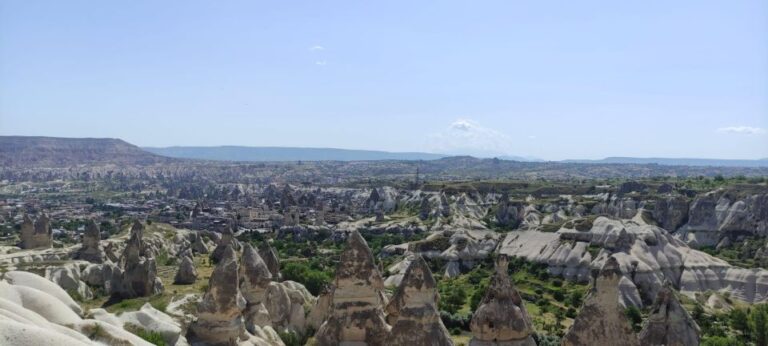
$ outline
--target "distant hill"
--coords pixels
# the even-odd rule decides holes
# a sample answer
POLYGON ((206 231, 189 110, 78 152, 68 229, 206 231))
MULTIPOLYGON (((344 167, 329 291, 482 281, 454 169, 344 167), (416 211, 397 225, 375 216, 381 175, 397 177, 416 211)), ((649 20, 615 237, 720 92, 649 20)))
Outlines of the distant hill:
POLYGON ((618 164, 653 164, 673 166, 702 166, 725 167, 768 167, 768 160, 764 159, 756 160, 717 159, 683 158, 643 158, 621 157, 608 157, 608 158, 597 160, 565 160, 561 162, 576 163, 592 163, 609 164, 613 163, 618 164))
POLYGON ((356 161, 379 160, 431 160, 443 158, 447 155, 412 152, 392 152, 365 150, 358 150, 327 148, 272 147, 223 146, 201 147, 173 146, 175 147, 145 147, 144 150, 156 154, 176 158, 229 161, 356 161))
POLYGON ((103 138, 67 138, 24 136, 0 136, 0 165, 6 166, 58 167, 85 164, 151 164, 175 161, 173 159, 156 155, 143 150, 136 146, 119 139, 103 138))

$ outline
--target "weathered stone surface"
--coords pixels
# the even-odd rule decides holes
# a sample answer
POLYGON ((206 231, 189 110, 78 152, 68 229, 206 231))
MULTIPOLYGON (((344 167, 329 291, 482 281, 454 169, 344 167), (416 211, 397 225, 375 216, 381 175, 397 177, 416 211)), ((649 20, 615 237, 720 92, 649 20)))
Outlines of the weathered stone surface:
POLYGON ((654 219, 658 222, 661 227, 668 231, 673 232, 687 222, 688 218, 689 203, 687 198, 683 196, 673 196, 669 197, 664 197, 656 199, 653 215, 654 219))
POLYGON ((508 345, 531 346, 535 345, 532 335, 534 334, 533 325, 520 295, 513 285, 508 275, 508 258, 504 255, 500 255, 497 260, 495 273, 482 301, 473 315, 470 325, 473 336, 470 345, 486 346, 497 345, 508 345))
POLYGON ((273 328, 277 330, 288 330, 301 334, 305 333, 306 321, 304 308, 305 304, 310 304, 314 303, 314 298, 310 296, 307 300, 308 291, 301 285, 292 281, 286 281, 281 283, 271 282, 268 286, 265 295, 264 305, 266 306, 273 328))
POLYGON ((275 251, 268 242, 263 242, 259 248, 258 253, 259 255, 266 265, 270 272, 273 280, 280 280, 281 276, 280 271, 280 262, 278 257, 275 251))
POLYGON ((189 256, 184 256, 179 265, 178 270, 174 278, 174 284, 192 284, 197 280, 198 274, 193 261, 189 256))
POLYGON ((760 236, 768 235, 768 192, 763 191, 754 193, 744 194, 733 191, 721 189, 697 196, 690 205, 688 216, 688 222, 680 228, 681 238, 693 247, 714 246, 724 237, 730 237, 734 239, 745 234, 760 236))
POLYGON ((386 324, 383 307, 387 303, 383 291, 383 281, 381 275, 377 269, 370 249, 365 241, 357 231, 353 231, 348 237, 346 247, 342 253, 336 271, 330 313, 315 335, 316 340, 320 346, 338 345, 344 343, 364 343, 371 346, 386 345, 385 340, 391 328, 386 324))
POLYGON ((618 262, 614 257, 610 257, 595 278, 592 286, 577 317, 563 339, 563 346, 595 345, 640 346, 639 340, 633 331, 623 309, 619 303, 619 285, 622 275, 618 262))
POLYGON ((235 226, 230 220, 230 224, 223 228, 219 234, 222 237, 218 240, 216 248, 215 247, 211 255, 211 257, 215 264, 219 262, 224 254, 226 247, 231 247, 236 250, 239 249, 239 243, 234 237, 234 233, 233 229, 235 226))
POLYGON ((127 243, 120 261, 123 268, 120 291, 120 295, 125 298, 149 296, 162 292, 163 288, 162 282, 157 275, 156 263, 143 241, 144 226, 136 220, 131 230, 131 235, 127 243))
POLYGON ((657 346, 678 346, 699 345, 700 341, 700 330, 697 324, 682 306, 676 296, 673 287, 668 282, 659 293, 653 306, 652 306, 650 315, 644 324, 643 328, 640 333, 640 341, 642 345, 657 346))
POLYGON ((246 301, 241 294, 238 288, 239 282, 239 268, 235 251, 228 245, 223 251, 221 259, 215 268, 209 281, 209 286, 198 307, 198 319, 190 327, 190 340, 204 342, 211 345, 229 345, 234 344, 239 340, 240 336, 245 334, 245 328, 241 312, 246 307, 246 301))
POLYGON ((52 230, 50 225, 50 221, 47 215, 44 212, 34 223, 28 215, 24 215, 24 220, 21 226, 20 239, 21 239, 20 248, 27 249, 48 248, 52 247, 52 230))
POLYGON ((86 283, 81 278, 81 274, 78 264, 70 263, 60 267, 47 267, 45 273, 45 277, 49 280, 57 284, 72 295, 75 291, 80 297, 80 299, 88 300, 93 298, 93 293, 86 283))
POLYGON ((101 234, 99 228, 93 220, 89 220, 82 237, 82 245, 76 254, 76 258, 94 263, 103 263, 106 256, 100 243, 101 239, 101 234))
POLYGON ((411 345, 416 346, 439 345, 453 345, 450 335, 440 319, 437 307, 439 296, 436 283, 427 264, 421 256, 417 256, 410 263, 404 277, 386 308, 388 322, 392 324, 391 332, 387 340, 386 345, 411 345))
POLYGON ((253 331, 253 326, 272 326, 272 321, 264 303, 266 291, 271 281, 272 276, 263 260, 256 251, 250 244, 246 243, 243 247, 243 251, 240 272, 240 289, 247 303, 244 313, 243 312, 246 327, 249 331, 253 331))

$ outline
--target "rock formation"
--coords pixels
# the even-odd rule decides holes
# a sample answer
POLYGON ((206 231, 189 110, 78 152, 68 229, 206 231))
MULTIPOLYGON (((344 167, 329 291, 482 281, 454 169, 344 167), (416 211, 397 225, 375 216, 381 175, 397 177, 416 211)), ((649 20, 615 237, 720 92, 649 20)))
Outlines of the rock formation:
POLYGON ((52 247, 52 230, 50 225, 50 221, 47 215, 44 212, 34 223, 28 215, 24 215, 24 220, 21 226, 20 240, 21 238, 20 247, 24 249, 49 248, 52 247))
POLYGON ((699 345, 700 341, 700 330, 697 324, 682 306, 676 296, 674 290, 668 281, 659 293, 656 300, 651 309, 650 315, 646 321, 640 334, 640 342, 643 345, 656 346, 676 346, 699 345))
POLYGON ((671 232, 673 232, 687 222, 688 218, 689 203, 686 197, 680 196, 673 196, 669 197, 663 197, 656 200, 653 212, 653 217, 659 224, 659 226, 671 232))
POLYGON ((632 329, 623 309, 619 303, 619 283, 622 277, 618 262, 614 257, 610 257, 595 278, 592 287, 585 300, 577 317, 563 339, 563 346, 597 345, 640 346, 639 340, 632 329))
POLYGON ((387 340, 386 345, 409 345, 416 346, 439 345, 454 345, 448 332, 443 324, 438 312, 437 303, 439 299, 436 283, 427 264, 421 256, 417 256, 410 263, 404 277, 386 308, 387 319, 392 325, 391 332, 387 340))
POLYGON ((174 279, 174 284, 193 284, 196 280, 198 276, 193 260, 188 256, 184 256, 179 265, 179 267, 174 279))
POLYGON ((236 343, 245 332, 245 328, 241 312, 246 307, 246 301, 241 294, 238 288, 239 282, 239 271, 236 254, 231 246, 226 246, 222 252, 221 258, 210 277, 208 288, 198 307, 198 319, 190 327, 190 339, 212 345, 231 345, 236 343))
POLYGON ((252 326, 267 326, 272 324, 269 314, 264 304, 265 294, 268 287, 272 279, 272 275, 267 266, 257 252, 250 244, 246 243, 243 247, 242 259, 240 269, 240 290, 246 301, 246 307, 244 313, 243 312, 246 328, 252 332, 252 326))
POLYGON ((370 346, 385 345, 385 340, 391 328, 386 324, 383 308, 386 301, 383 291, 383 281, 381 275, 377 269, 371 251, 366 242, 357 231, 353 231, 348 237, 346 247, 342 253, 336 271, 331 301, 331 307, 328 316, 315 335, 316 340, 320 346, 338 345, 344 343, 364 343, 370 346))
POLYGON ((506 345, 523 346, 536 346, 532 336, 534 334, 533 325, 520 295, 513 285, 508 275, 508 258, 504 255, 500 255, 496 262, 496 271, 484 296, 473 316, 470 325, 473 337, 469 345, 478 346, 506 345))
POLYGON ((239 243, 234 237, 234 231, 236 227, 233 221, 230 220, 226 226, 222 228, 220 233, 219 233, 221 237, 217 243, 216 247, 213 251, 211 256, 214 263, 218 263, 223 255, 226 247, 231 246, 234 250, 238 250, 240 248, 239 243))
POLYGON ((135 221, 131 230, 131 235, 127 243, 120 260, 123 270, 121 284, 120 295, 125 298, 129 298, 145 296, 150 296, 162 292, 163 286, 157 275, 156 263, 143 240, 144 227, 140 222, 135 221))
POLYGON ((279 259, 275 251, 268 242, 264 241, 260 246, 258 252, 259 255, 266 265, 270 272, 273 280, 278 280, 281 278, 280 269, 280 264, 279 259))
POLYGON ((101 234, 98 226, 93 220, 89 220, 82 237, 82 245, 76 254, 76 258, 94 263, 103 263, 106 256, 100 243, 101 239, 101 234))

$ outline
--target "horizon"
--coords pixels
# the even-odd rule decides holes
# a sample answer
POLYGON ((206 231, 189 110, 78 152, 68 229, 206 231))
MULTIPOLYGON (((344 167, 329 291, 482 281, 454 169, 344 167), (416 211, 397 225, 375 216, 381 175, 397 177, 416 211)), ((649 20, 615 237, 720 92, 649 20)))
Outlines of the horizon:
POLYGON ((264 4, 239 1, 224 3, 138 1, 126 4, 81 1, 3 2, 0 12, 0 135, 118 138, 141 147, 204 146, 297 147, 468 155, 477 157, 518 156, 550 161, 618 157, 647 158, 768 159, 768 13, 768 4, 757 0, 728 3, 689 1, 674 3, 615 4, 559 2, 555 4, 490 2, 469 5, 460 2, 363 4, 329 3, 264 4))

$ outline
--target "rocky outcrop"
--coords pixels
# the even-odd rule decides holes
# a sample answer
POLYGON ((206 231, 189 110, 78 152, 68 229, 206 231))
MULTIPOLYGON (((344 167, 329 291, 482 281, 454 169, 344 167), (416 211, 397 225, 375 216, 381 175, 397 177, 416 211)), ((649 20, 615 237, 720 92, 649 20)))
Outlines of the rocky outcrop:
POLYGON ((437 306, 439 296, 436 283, 427 264, 422 257, 418 256, 410 262, 404 277, 386 308, 387 319, 392 325, 391 332, 386 342, 387 345, 410 345, 417 346, 440 345, 453 345, 450 335, 440 319, 437 306))
POLYGON ((178 270, 174 278, 174 284, 193 284, 197 280, 198 274, 193 261, 189 256, 184 256, 179 265, 178 270))
POLYGON ((689 203, 687 198, 683 196, 671 196, 656 199, 653 214, 654 219, 658 222, 659 226, 671 232, 675 231, 687 222, 688 218, 689 203))
POLYGON ((120 260, 123 270, 119 294, 124 298, 129 298, 149 296, 162 292, 163 286, 161 281, 157 274, 156 262, 143 241, 144 226, 139 222, 135 221, 131 230, 131 235, 127 243, 120 260))
POLYGON ((469 345, 478 346, 512 345, 517 346, 535 346, 533 324, 520 295, 513 285, 508 275, 508 261, 506 255, 500 255, 496 263, 496 271, 482 301, 473 315, 470 325, 473 337, 469 345))
POLYGON ((236 250, 240 248, 239 243, 234 237, 234 230, 235 226, 233 221, 230 221, 228 225, 222 228, 221 232, 219 234, 221 238, 218 240, 216 248, 212 251, 211 257, 214 263, 218 263, 222 257, 226 248, 231 247, 236 250))
POLYGON ((700 341, 700 330, 697 324, 679 302, 670 283, 667 283, 659 293, 651 309, 650 315, 646 321, 640 334, 640 341, 642 345, 657 346, 678 346, 699 345, 700 341))
POLYGON ((523 207, 521 203, 516 203, 509 201, 509 197, 507 193, 504 193, 499 204, 497 205, 495 215, 496 223, 502 227, 506 227, 511 229, 516 228, 521 224, 523 216, 523 207))
POLYGON ((311 306, 314 302, 314 297, 312 297, 303 285, 292 281, 286 281, 282 282, 271 282, 268 286, 265 293, 264 303, 270 319, 272 327, 277 330, 288 330, 296 333, 300 335, 304 334, 306 329, 305 306, 311 306))
POLYGON ((620 197, 608 194, 601 203, 596 204, 592 209, 592 214, 601 215, 613 216, 613 217, 629 219, 633 217, 637 214, 638 210, 644 207, 644 203, 635 201, 635 200, 629 197, 620 197))
POLYGON ((246 243, 243 247, 242 262, 240 269, 240 289, 246 301, 246 307, 243 313, 246 327, 249 331, 253 330, 252 326, 267 326, 272 324, 269 312, 264 304, 265 296, 268 287, 272 279, 272 276, 263 260, 256 251, 250 244, 246 243))
POLYGON ((92 219, 88 223, 82 236, 82 245, 76 254, 76 258, 94 263, 103 263, 106 256, 100 243, 101 239, 101 233, 99 228, 92 219))
POLYGON ((48 248, 52 247, 52 229, 50 225, 50 221, 47 215, 44 212, 34 223, 28 215, 24 215, 24 220, 21 226, 20 238, 21 240, 20 247, 24 249, 29 249, 48 248))
POLYGON ((45 271, 45 277, 49 280, 57 284, 72 295, 78 294, 80 300, 88 300, 93 298, 93 293, 86 283, 82 279, 81 272, 78 265, 74 263, 69 263, 59 267, 48 267, 45 271))
POLYGON ((586 297, 579 313, 563 339, 563 346, 595 345, 640 346, 639 340, 632 329, 623 309, 619 303, 619 285, 622 275, 618 262, 614 257, 610 257, 595 278, 591 289, 586 297))
MULTIPOLYGON (((433 232, 425 239, 407 244, 409 251, 429 259, 438 258, 447 261, 446 269, 443 275, 449 277, 455 277, 465 270, 473 268, 478 261, 487 258, 494 250, 498 243, 498 233, 491 231, 479 230, 451 229, 442 231, 433 232)), ((401 245, 388 245, 383 250, 384 255, 395 255, 403 249, 401 245)))
POLYGON ((364 343, 371 346, 384 345, 391 328, 386 324, 383 306, 387 303, 383 291, 383 281, 381 275, 377 269, 371 251, 366 242, 357 231, 353 231, 348 237, 346 247, 342 253, 337 268, 333 287, 330 311, 328 316, 315 335, 316 342, 322 346, 338 345, 344 343, 364 343))
POLYGON ((246 307, 246 301, 241 294, 238 288, 239 282, 239 269, 236 254, 230 245, 222 250, 222 255, 210 278, 208 288, 198 307, 198 319, 189 327, 192 334, 188 336, 192 342, 198 341, 213 345, 228 345, 235 344, 246 331, 241 312, 246 307))
POLYGON ((735 240, 746 235, 764 236, 768 234, 768 192, 763 190, 759 192, 746 192, 725 190, 721 189, 697 196, 690 205, 687 224, 680 228, 680 237, 693 247, 712 246, 718 244, 725 236, 735 240))
POLYGON ((259 255, 266 265, 270 272, 273 280, 280 280, 281 276, 280 271, 280 263, 279 258, 274 250, 269 243, 265 241, 260 246, 258 252, 259 255))

